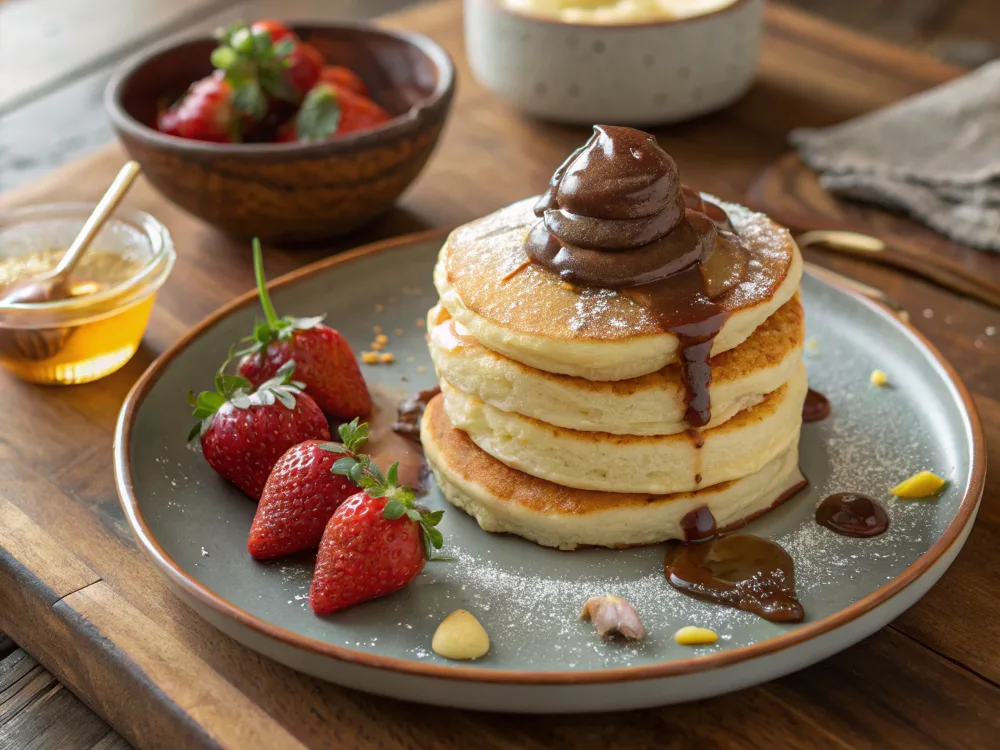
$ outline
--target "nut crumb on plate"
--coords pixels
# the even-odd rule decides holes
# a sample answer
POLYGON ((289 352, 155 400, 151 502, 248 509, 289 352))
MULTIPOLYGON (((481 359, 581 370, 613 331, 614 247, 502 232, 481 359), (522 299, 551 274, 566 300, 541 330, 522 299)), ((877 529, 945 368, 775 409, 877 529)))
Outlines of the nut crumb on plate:
POLYGON ((432 638, 432 648, 434 652, 446 658, 456 660, 472 660, 484 656, 490 648, 489 636, 479 621, 468 610, 458 609, 447 616, 438 626, 432 638))
POLYGON ((902 498, 915 499, 929 497, 938 493, 946 484, 945 480, 929 471, 920 471, 897 485, 890 490, 892 494, 902 498))
POLYGON ((877 386, 885 386, 889 384, 889 380, 887 374, 883 371, 876 369, 872 371, 870 378, 870 384, 877 386))
POLYGON ((675 642, 682 645, 701 645, 714 643, 718 640, 718 636, 716 632, 710 629, 694 626, 685 626, 678 630, 674 635, 675 642))
POLYGON ((615 632, 619 633, 629 639, 641 640, 645 633, 644 628, 636 612, 628 602, 616 596, 606 595, 592 597, 586 602, 580 615, 580 619, 592 621, 598 634, 603 637, 615 632))

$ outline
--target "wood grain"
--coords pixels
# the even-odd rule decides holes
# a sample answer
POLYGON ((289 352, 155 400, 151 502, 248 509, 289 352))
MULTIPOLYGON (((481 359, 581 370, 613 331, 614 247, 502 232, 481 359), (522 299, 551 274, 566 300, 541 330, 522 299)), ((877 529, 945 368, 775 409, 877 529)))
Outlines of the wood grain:
MULTIPOLYGON (((976 747, 996 736, 997 658, 999 586, 988 574, 999 565, 1000 492, 989 482, 977 526, 946 580, 888 630, 803 673, 719 699, 644 712, 577 717, 506 717, 426 708, 356 693, 308 678, 248 651, 210 627, 167 591, 124 529, 109 467, 114 416, 130 385, 153 357, 209 311, 253 285, 247 249, 195 221, 139 183, 128 201, 153 213, 171 228, 179 249, 177 268, 160 295, 144 346, 129 366, 104 381, 74 389, 41 389, 0 378, 0 395, 9 406, 0 427, 0 462, 6 474, 0 510, 0 626, 137 747, 378 747, 382 748, 721 747, 763 748, 976 747)), ((954 74, 954 69, 773 5, 757 83, 746 99, 721 113, 657 132, 666 148, 675 155, 687 180, 726 198, 740 199, 756 173, 785 150, 786 131, 797 124, 828 124, 925 88, 954 74)), ((392 17, 391 23, 428 33, 447 47, 458 63, 461 84, 453 118, 429 167, 386 220, 347 241, 292 252, 268 248, 268 269, 279 274, 346 246, 423 227, 458 224, 539 189, 567 152, 585 138, 585 131, 525 120, 475 84, 462 57, 457 3, 446 1, 392 17)), ((989 415, 1000 415, 997 338, 985 335, 997 312, 886 268, 869 267, 847 258, 821 258, 832 267, 878 285, 912 309, 916 323, 956 365, 989 415)), ((113 146, 0 199, 3 206, 46 200, 96 197, 124 156, 113 146)), ((1000 448, 1000 432, 988 427, 990 452, 1000 448)))
POLYGON ((997 22, 997 6, 994 0, 866 0, 862 2, 839 0, 791 0, 799 9, 820 15, 829 20, 863 29, 869 34, 903 45, 917 47, 958 64, 977 65, 1000 55, 1000 26, 997 22))
POLYGON ((57 748, 61 750, 126 750, 129 745, 23 650, 17 650, 0 661, 0 684, 6 687, 0 691, 0 748, 57 748))

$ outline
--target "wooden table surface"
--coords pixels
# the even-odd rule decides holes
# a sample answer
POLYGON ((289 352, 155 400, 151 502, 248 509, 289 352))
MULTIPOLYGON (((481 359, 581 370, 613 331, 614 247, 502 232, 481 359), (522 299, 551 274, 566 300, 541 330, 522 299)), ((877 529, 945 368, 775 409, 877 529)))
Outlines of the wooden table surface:
MULTIPOLYGON (((41 389, 0 377, 6 418, 0 427, 0 625, 25 651, 0 636, 0 748, 126 748, 126 741, 91 713, 66 686, 138 747, 182 747, 596 747, 995 747, 1000 728, 1000 587, 993 572, 1000 569, 1000 489, 989 481, 977 522, 962 554, 940 584, 900 619, 859 645, 802 672, 721 698, 650 711, 577 717, 511 717, 427 708, 356 693, 304 677, 238 646, 199 619, 166 590, 131 538, 118 504, 111 474, 111 440, 116 412, 131 384, 154 357, 202 316, 253 284, 245 249, 188 217, 140 183, 128 202, 154 212, 174 233, 180 255, 176 270, 160 296, 144 346, 125 369, 99 383, 68 389, 41 389)), ((661 142, 677 159, 686 181, 730 199, 740 199, 756 174, 785 150, 791 126, 833 123, 890 102, 958 74, 955 68, 776 6, 770 8, 758 82, 749 96, 724 112, 657 132, 661 142)), ((273 273, 284 272, 342 247, 414 229, 458 224, 538 189, 584 131, 525 120, 475 85, 462 56, 457 2, 421 6, 390 21, 432 35, 456 57, 461 82, 452 120, 428 169, 387 219, 337 246, 290 253, 272 249, 268 262, 273 273)), ((997 311, 892 271, 845 260, 817 259, 884 289, 910 309, 916 323, 955 365, 975 395, 992 453, 1000 446, 1000 392, 997 311)), ((0 74, 0 146, 6 125, 25 111, 47 112, 64 125, 106 79, 110 61, 97 55, 83 63, 54 62, 30 84, 0 74), (81 64, 89 73, 63 90, 58 82, 81 64), (44 89, 64 91, 63 107, 44 89)), ((113 146, 0 198, 0 206, 99 194, 123 157, 113 146)), ((231 3, 187 0, 167 5, 142 33, 194 25, 208 30, 229 17, 271 14, 315 16, 316 2, 231 3)))

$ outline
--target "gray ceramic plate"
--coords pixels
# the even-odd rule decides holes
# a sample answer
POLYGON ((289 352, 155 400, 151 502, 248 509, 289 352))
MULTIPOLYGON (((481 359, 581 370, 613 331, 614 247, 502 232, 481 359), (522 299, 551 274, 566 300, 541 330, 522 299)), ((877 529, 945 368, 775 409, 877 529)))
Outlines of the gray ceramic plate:
MULTIPOLYGON (((726 692, 804 667, 864 638, 914 603, 941 575, 959 551, 974 519, 985 470, 982 431, 967 393, 950 368, 920 336, 876 304, 807 276, 803 282, 810 346, 805 353, 812 386, 829 396, 835 413, 828 421, 804 426, 800 454, 810 488, 751 526, 749 531, 779 541, 793 556, 807 620, 799 625, 775 625, 749 614, 683 597, 668 586, 662 576, 662 546, 620 551, 557 552, 516 538, 487 534, 459 510, 449 510, 442 525, 454 563, 433 564, 406 590, 324 619, 313 616, 306 599, 312 570, 308 561, 255 564, 245 550, 255 506, 184 445, 191 420, 183 404, 186 392, 207 386, 230 344, 248 331, 259 308, 249 294, 206 320, 156 362, 136 386, 121 413, 116 443, 116 469, 119 492, 134 534, 175 591, 211 623, 243 643, 292 667, 344 685, 406 699, 468 708, 538 712, 606 710, 659 705, 726 692), (814 507, 826 493, 856 490, 883 500, 892 521, 888 533, 868 541, 841 537, 814 524, 814 507), (607 592, 621 595, 637 607, 650 635, 639 645, 602 642, 577 615, 588 596, 607 592), (473 611, 492 637, 490 655, 475 663, 450 663, 430 651, 431 634, 442 617, 459 607, 473 611), (947 476, 948 487, 934 500, 891 500, 888 488, 921 468, 947 476), (717 644, 695 648, 676 645, 671 634, 689 623, 709 627, 721 634, 717 644), (874 367, 888 372, 893 387, 875 388, 867 380, 874 367)), ((282 313, 308 315, 323 311, 358 351, 368 346, 375 324, 390 333, 396 365, 364 367, 368 381, 405 393, 434 384, 433 371, 418 322, 435 300, 430 273, 442 235, 422 235, 366 248, 329 260, 276 282, 273 299, 282 313)), ((434 488, 427 504, 448 507, 434 488)))

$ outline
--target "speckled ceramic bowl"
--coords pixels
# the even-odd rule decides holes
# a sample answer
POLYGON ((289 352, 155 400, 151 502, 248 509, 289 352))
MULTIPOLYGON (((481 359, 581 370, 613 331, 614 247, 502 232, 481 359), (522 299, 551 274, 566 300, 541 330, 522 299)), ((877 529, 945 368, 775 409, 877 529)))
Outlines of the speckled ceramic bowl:
POLYGON ((617 25, 594 25, 526 15, 506 9, 499 0, 465 0, 464 18, 467 55, 473 72, 483 85, 532 116, 561 122, 585 124, 600 122, 646 126, 684 120, 722 108, 742 96, 750 86, 754 76, 762 22, 763 0, 737 0, 730 6, 705 15, 679 20, 666 20, 617 25))

